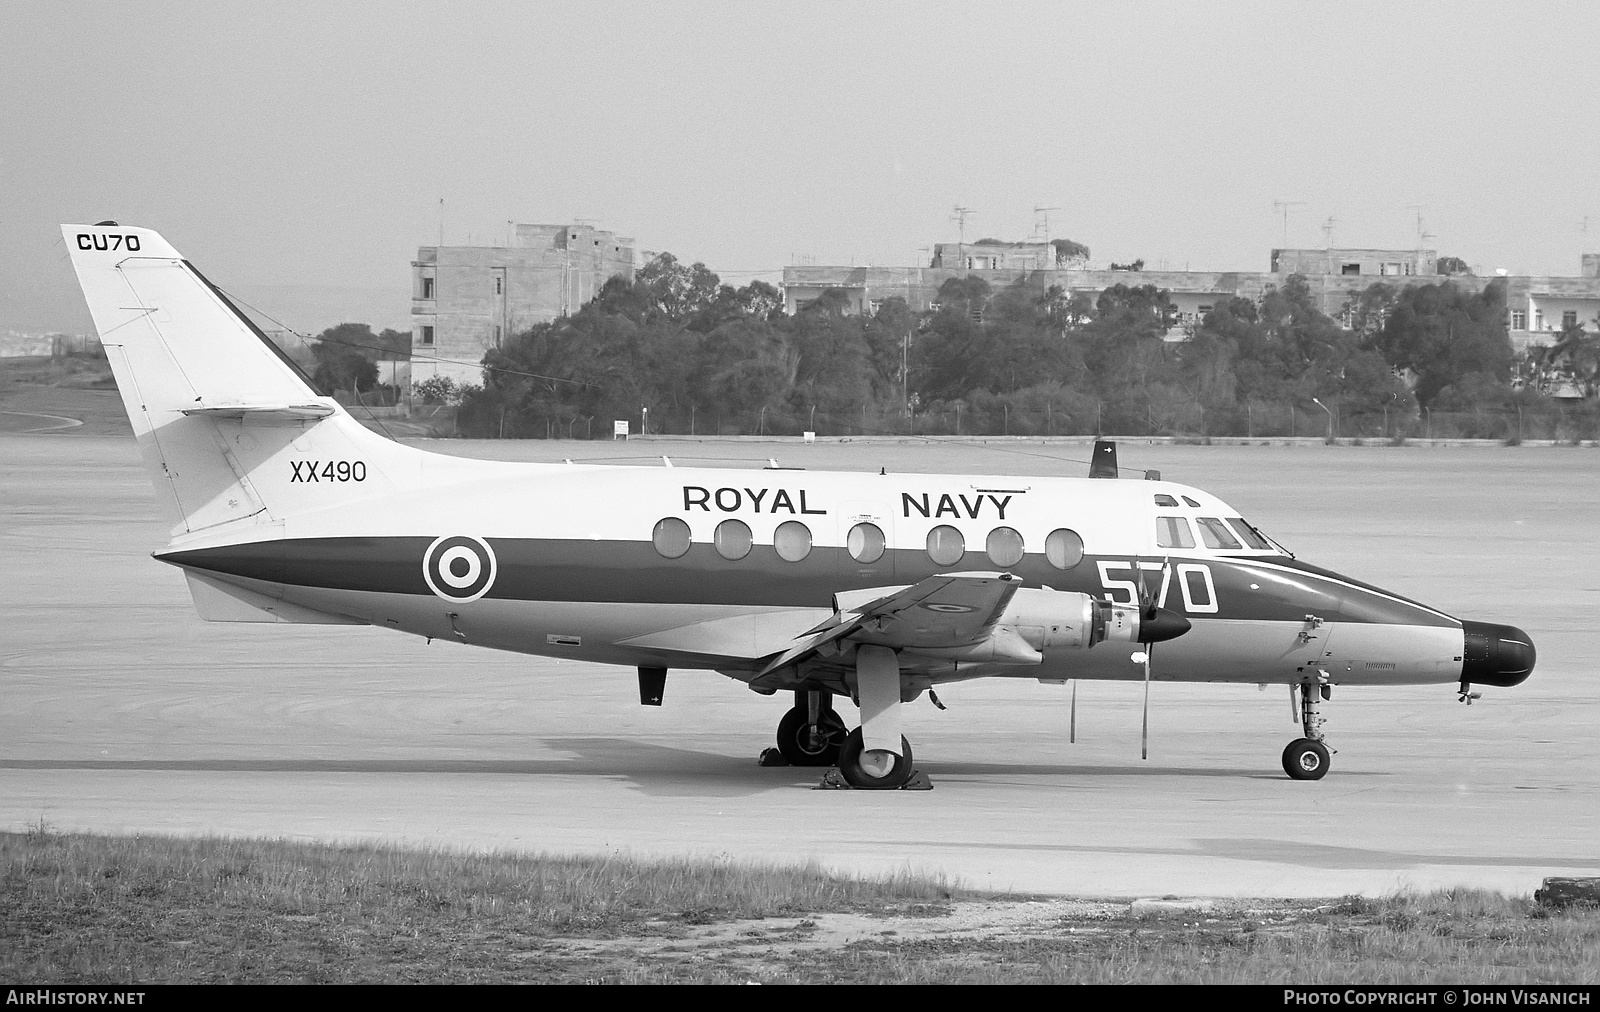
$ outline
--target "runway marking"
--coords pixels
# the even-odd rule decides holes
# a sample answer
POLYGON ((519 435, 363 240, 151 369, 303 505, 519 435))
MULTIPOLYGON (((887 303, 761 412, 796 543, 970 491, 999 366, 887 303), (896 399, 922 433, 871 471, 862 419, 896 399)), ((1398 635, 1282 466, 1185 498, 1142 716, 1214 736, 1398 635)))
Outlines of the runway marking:
POLYGON ((50 431, 81 426, 84 424, 82 420, 42 413, 0 410, 0 414, 28 417, 51 419, 58 423, 29 429, 20 430, 19 434, 26 434, 50 431))

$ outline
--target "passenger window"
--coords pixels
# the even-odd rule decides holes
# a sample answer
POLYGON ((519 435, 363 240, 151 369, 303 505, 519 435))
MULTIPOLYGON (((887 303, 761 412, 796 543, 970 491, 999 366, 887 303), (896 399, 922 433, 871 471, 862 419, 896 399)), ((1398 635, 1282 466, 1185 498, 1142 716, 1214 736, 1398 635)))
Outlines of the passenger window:
POLYGON ((1272 546, 1254 527, 1250 525, 1242 518, 1227 518, 1228 524, 1235 530, 1246 545, 1255 550, 1272 550, 1272 546))
POLYGON ((1170 495, 1164 494, 1155 494, 1154 501, 1157 506, 1170 507, 1174 507, 1178 506, 1177 500, 1170 495))
POLYGON ((686 554, 691 545, 691 534, 688 525, 680 518, 670 517, 661 520, 655 525, 652 536, 654 547, 663 558, 676 559, 686 554))
POLYGON ((926 542, 927 553, 934 563, 943 566, 953 565, 961 560, 964 554, 964 537, 955 527, 942 525, 930 530, 926 542))
POLYGON ((1082 560, 1084 553, 1084 546, 1081 538, 1076 532, 1069 529, 1057 529, 1047 536, 1045 543, 1045 555, 1048 562, 1055 568, 1065 570, 1073 568, 1082 560))
POLYGON ((749 554, 752 544, 752 535, 749 527, 741 521, 729 518, 718 525, 714 533, 714 543, 717 551, 723 558, 733 561, 741 560, 749 554))
POLYGON ((1226 550, 1241 550, 1242 546, 1221 520, 1216 518, 1200 517, 1196 521, 1200 529, 1200 533, 1203 544, 1208 548, 1226 550))
POLYGON ((874 523, 864 522, 853 526, 847 536, 847 548, 852 558, 858 563, 867 564, 875 563, 881 559, 885 551, 886 543, 884 534, 874 523))
POLYGON ((1158 547, 1187 549, 1195 547, 1195 543, 1187 520, 1182 517, 1157 517, 1157 539, 1158 547))
POLYGON ((1020 562, 1024 554, 1024 544, 1021 535, 1010 527, 998 527, 989 533, 986 543, 986 550, 990 560, 994 565, 1004 568, 1010 568, 1020 562))
POLYGON ((798 521, 786 521, 777 528, 774 535, 774 547, 780 558, 790 562, 798 562, 807 557, 812 547, 812 536, 805 524, 798 521))

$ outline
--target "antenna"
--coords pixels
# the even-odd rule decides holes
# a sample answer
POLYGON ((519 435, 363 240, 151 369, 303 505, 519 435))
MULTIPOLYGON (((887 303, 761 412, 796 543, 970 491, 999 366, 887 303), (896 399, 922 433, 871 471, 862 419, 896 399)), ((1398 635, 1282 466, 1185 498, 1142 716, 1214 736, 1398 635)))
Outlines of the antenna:
POLYGON ((1425 245, 1425 233, 1422 213, 1423 205, 1407 205, 1407 210, 1414 211, 1416 219, 1416 231, 1419 249, 1425 245))
POLYGON ((1061 207, 1034 206, 1035 220, 1035 235, 1040 235, 1042 226, 1043 241, 1048 244, 1050 240, 1049 213, 1053 211, 1061 210, 1061 207))
POLYGON ((1274 212, 1281 211, 1283 219, 1283 247, 1287 248, 1287 226, 1290 209, 1294 207, 1306 206, 1309 202, 1301 200, 1274 200, 1274 212))
POLYGON ((965 259, 964 252, 964 230, 966 218, 973 213, 968 207, 958 205, 953 208, 953 214, 951 220, 958 222, 958 248, 956 269, 961 269, 965 259))
POLYGON ((965 221, 968 216, 973 215, 973 211, 965 206, 958 205, 953 208, 953 214, 950 220, 958 222, 958 232, 960 244, 964 245, 964 233, 965 221))
POLYGON ((1322 227, 1325 235, 1325 247, 1331 250, 1333 246, 1332 237, 1337 220, 1333 215, 1329 215, 1322 227))

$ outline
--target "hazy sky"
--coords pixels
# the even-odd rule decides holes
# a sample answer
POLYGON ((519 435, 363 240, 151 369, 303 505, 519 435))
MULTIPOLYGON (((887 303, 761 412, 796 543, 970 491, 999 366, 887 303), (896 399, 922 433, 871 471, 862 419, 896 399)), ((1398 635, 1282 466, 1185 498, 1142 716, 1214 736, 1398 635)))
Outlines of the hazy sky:
POLYGON ((1289 246, 1322 246, 1330 215, 1335 246, 1415 247, 1417 204, 1433 247, 1489 269, 1576 275, 1580 251, 1600 249, 1600 95, 1592 72, 1600 10, 1597 3, 838 3, 217 3, 77 3, 0 0, 0 330, 88 329, 56 224, 109 218, 159 229, 221 286, 339 285, 390 292, 404 319, 415 247, 438 240, 441 197, 446 242, 503 237, 507 220, 553 222, 585 218, 688 261, 701 260, 736 284, 796 261, 913 265, 935 241, 955 241, 954 205, 972 208, 966 237, 1029 235, 1036 205, 1056 206, 1050 232, 1089 244, 1097 262, 1143 258, 1154 267, 1264 270, 1284 228, 1274 200, 1307 201, 1289 216, 1289 246))

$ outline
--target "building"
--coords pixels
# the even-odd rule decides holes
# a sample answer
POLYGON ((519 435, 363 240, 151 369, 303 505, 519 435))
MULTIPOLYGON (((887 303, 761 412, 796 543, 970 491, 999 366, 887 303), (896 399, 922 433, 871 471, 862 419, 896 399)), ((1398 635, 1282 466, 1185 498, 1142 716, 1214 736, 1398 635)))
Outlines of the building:
POLYGON ((1476 293, 1496 279, 1507 283, 1507 332, 1518 351, 1533 343, 1546 343, 1568 322, 1600 331, 1600 254, 1583 254, 1580 276, 1439 276, 1436 250, 1324 249, 1272 249, 1269 272, 1141 271, 1040 268, 1025 263, 1025 251, 1045 244, 1023 243, 991 247, 974 244, 940 244, 930 268, 794 266, 784 268, 783 285, 786 311, 793 315, 830 288, 845 292, 851 313, 874 312, 887 298, 902 298, 914 312, 935 307, 938 291, 946 280, 976 275, 998 290, 1026 278, 1073 292, 1094 295, 1119 283, 1131 286, 1152 285, 1168 292, 1181 320, 1169 337, 1176 341, 1220 300, 1237 296, 1257 301, 1269 287, 1282 285, 1289 275, 1302 275, 1319 310, 1336 320, 1345 317, 1345 306, 1376 282, 1402 288, 1450 281, 1476 293))
POLYGON ((413 263, 413 363, 411 377, 416 382, 439 374, 461 383, 480 383, 484 354, 518 332, 576 311, 614 275, 632 280, 635 256, 633 240, 583 224, 516 224, 508 246, 421 246, 413 263))

